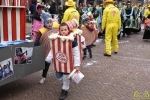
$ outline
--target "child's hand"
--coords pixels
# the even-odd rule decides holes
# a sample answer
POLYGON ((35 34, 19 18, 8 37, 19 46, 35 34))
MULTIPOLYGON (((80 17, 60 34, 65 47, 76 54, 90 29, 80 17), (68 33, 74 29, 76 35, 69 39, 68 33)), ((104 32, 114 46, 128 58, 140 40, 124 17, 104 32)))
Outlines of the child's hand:
POLYGON ((78 66, 73 67, 78 71, 80 70, 79 67, 80 66, 78 66))

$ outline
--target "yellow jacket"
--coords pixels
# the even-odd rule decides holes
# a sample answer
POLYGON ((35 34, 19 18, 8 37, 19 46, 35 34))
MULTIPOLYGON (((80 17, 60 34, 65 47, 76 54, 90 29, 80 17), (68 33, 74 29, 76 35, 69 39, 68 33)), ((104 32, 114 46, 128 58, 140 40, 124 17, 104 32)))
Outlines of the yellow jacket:
POLYGON ((44 28, 40 28, 39 31, 42 35, 48 30, 47 28, 43 27, 44 28))
POLYGON ((148 9, 147 8, 144 14, 144 17, 147 18, 150 13, 150 10, 148 9))
POLYGON ((119 9, 114 6, 113 4, 109 4, 104 10, 102 21, 102 30, 103 30, 110 24, 117 23, 118 27, 119 30, 121 27, 121 19, 119 9))
POLYGON ((68 21, 73 20, 71 19, 76 19, 79 23, 79 20, 80 16, 78 11, 73 7, 69 7, 65 12, 62 20, 62 23, 68 21))

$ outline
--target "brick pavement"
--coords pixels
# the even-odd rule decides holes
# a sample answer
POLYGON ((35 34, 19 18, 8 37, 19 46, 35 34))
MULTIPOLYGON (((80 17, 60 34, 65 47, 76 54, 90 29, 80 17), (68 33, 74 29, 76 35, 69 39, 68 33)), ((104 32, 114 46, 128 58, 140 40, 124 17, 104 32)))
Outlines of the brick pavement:
MULTIPOLYGON (((85 74, 85 77, 79 85, 71 84, 68 98, 65 100, 142 100, 140 99, 133 99, 133 95, 136 90, 137 90, 142 94, 143 94, 145 90, 150 91, 150 51, 149 53, 150 47, 149 42, 143 41, 142 38, 143 33, 138 33, 140 34, 134 34, 129 38, 122 38, 119 42, 119 47, 120 45, 119 51, 117 55, 113 54, 112 53, 112 57, 104 57, 103 54, 105 52, 104 48, 105 48, 104 42, 97 43, 97 46, 92 49, 93 53, 93 57, 94 58, 90 59, 89 58, 85 59, 81 67, 81 71, 85 74)), ((46 83, 42 85, 38 84, 39 79, 41 76, 41 71, 35 73, 27 76, 18 80, 2 86, 0 88, 0 100, 58 100, 59 94, 60 96, 61 85, 55 77, 55 74, 51 66, 47 78, 46 83)))

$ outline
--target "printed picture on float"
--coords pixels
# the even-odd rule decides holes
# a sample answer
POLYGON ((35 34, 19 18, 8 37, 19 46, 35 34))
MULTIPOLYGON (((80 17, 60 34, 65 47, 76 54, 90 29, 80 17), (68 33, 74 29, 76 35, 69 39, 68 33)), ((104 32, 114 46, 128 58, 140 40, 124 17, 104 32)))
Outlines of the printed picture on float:
POLYGON ((16 47, 15 50, 14 63, 17 64, 31 64, 32 62, 32 61, 33 47, 16 47))
POLYGON ((1 81, 13 75, 15 73, 13 71, 12 58, 8 58, 10 59, 7 59, 3 61, 0 62, 0 81, 1 81))

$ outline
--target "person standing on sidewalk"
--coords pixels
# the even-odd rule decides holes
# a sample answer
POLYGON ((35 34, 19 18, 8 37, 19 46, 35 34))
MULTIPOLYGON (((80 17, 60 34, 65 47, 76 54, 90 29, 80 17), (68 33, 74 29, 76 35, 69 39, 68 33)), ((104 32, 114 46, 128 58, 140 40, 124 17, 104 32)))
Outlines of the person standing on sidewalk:
MULTIPOLYGON (((30 6, 29 10, 31 11, 31 15, 33 15, 36 11, 36 6, 37 0, 32 0, 32 4, 30 6)), ((32 23, 33 25, 33 16, 31 21, 32 23)))
POLYGON ((44 5, 46 9, 46 12, 48 12, 50 8, 50 4, 49 6, 48 2, 44 5))
POLYGON ((57 4, 56 4, 55 0, 52 0, 52 5, 51 3, 49 11, 51 15, 52 13, 52 18, 54 18, 54 14, 57 14, 57 7, 56 9, 57 4))
POLYGON ((118 31, 120 30, 121 26, 121 19, 119 9, 114 6, 114 1, 112 0, 107 0, 105 1, 106 7, 104 10, 102 21, 102 30, 103 32, 105 28, 106 29, 105 32, 105 37, 106 53, 104 53, 104 57, 105 56, 111 57, 111 41, 114 48, 114 53, 117 54, 118 50, 118 38, 117 40, 118 31))
POLYGON ((75 9, 75 2, 72 1, 74 0, 68 0, 68 2, 65 2, 65 5, 68 7, 65 12, 61 23, 72 20, 72 19, 76 19, 79 23, 80 16, 79 12, 75 9))

